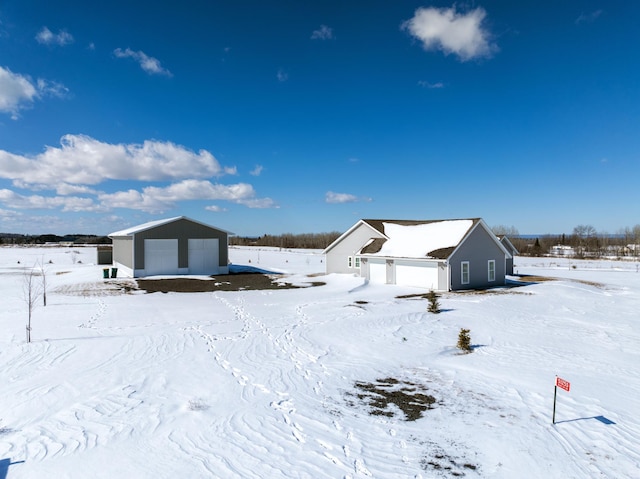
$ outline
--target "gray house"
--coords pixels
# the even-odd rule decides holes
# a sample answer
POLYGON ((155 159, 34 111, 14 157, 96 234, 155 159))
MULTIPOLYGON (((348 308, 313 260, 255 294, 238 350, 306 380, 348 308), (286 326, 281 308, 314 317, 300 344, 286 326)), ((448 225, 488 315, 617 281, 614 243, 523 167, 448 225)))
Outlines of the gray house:
POLYGON ((162 220, 154 221, 109 234, 113 244, 113 265, 125 275, 133 277, 186 274, 199 275, 228 274, 228 238, 231 233, 182 216, 162 220))
POLYGON ((511 255, 481 218, 469 219, 418 221, 406 220, 360 220, 324 250, 327 273, 351 273, 365 278, 372 283, 395 284, 444 291, 494 287, 504 285, 507 263, 511 255))
POLYGON ((506 267, 506 275, 514 275, 514 257, 519 254, 519 252, 508 238, 507 236, 500 236, 499 239, 501 243, 509 253, 511 257, 507 258, 506 267))

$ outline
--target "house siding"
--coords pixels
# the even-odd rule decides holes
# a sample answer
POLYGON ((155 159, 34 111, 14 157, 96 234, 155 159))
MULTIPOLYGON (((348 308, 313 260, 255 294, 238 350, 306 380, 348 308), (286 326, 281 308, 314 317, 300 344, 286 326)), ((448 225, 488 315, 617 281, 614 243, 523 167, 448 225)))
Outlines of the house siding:
POLYGON ((228 236, 227 232, 212 228, 183 218, 173 222, 155 227, 135 234, 135 266, 134 270, 144 270, 144 239, 178 239, 178 269, 188 269, 188 239, 218 239, 220 247, 219 250, 219 266, 225 268, 228 266, 228 236))
POLYGON ((357 274, 367 278, 367 272, 362 264, 360 269, 354 267, 350 268, 348 266, 347 258, 355 256, 367 242, 370 238, 379 238, 384 237, 365 224, 359 224, 350 234, 332 248, 326 255, 326 273, 348 273, 357 274))
POLYGON ((114 261, 117 261, 121 265, 133 270, 133 237, 119 237, 112 239, 113 251, 112 256, 114 261))
POLYGON ((495 239, 483 227, 477 226, 449 259, 451 290, 483 288, 504 285, 505 267, 506 267, 505 254, 495 239), (469 284, 461 284, 461 264, 461 262, 469 261, 469 284), (495 260, 495 273, 496 281, 488 282, 488 260, 495 260))

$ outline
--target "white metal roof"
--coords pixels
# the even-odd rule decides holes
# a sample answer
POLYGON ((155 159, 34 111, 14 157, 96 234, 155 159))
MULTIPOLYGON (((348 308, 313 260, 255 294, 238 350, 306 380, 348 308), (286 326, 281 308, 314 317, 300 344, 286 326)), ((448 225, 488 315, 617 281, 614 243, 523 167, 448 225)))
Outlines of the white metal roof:
POLYGON ((211 228, 227 233, 229 235, 233 235, 234 233, 194 220, 184 216, 179 216, 170 218, 152 221, 115 232, 109 234, 108 237, 115 237, 132 236, 143 231, 159 226, 177 221, 177 220, 184 219, 211 228))

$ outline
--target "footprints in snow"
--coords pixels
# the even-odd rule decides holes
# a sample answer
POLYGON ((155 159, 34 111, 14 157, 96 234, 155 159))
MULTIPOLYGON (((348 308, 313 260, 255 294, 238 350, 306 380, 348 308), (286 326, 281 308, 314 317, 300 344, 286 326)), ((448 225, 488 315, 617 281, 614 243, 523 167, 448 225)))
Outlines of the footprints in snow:
MULTIPOLYGON (((208 346, 208 351, 212 353, 217 364, 226 371, 243 387, 250 386, 267 395, 278 394, 279 398, 269 403, 270 407, 282 415, 282 420, 294 440, 301 445, 313 440, 313 435, 306 432, 301 422, 305 424, 309 422, 308 430, 313 430, 316 423, 313 417, 299 416, 293 400, 289 397, 281 399, 288 394, 271 391, 267 386, 253 382, 250 378, 223 356, 216 345, 222 340, 241 340, 250 339, 251 334, 264 335, 275 348, 275 356, 292 364, 295 372, 306 381, 311 381, 317 373, 326 374, 326 369, 321 362, 322 355, 313 354, 299 344, 304 341, 304 325, 308 323, 308 317, 305 312, 306 305, 297 305, 295 309, 295 321, 284 329, 283 333, 277 335, 263 322, 248 312, 241 297, 235 305, 225 297, 216 295, 217 299, 233 312, 234 320, 243 322, 239 336, 215 336, 206 332, 199 326, 188 328, 197 332, 208 346)), ((335 466, 353 471, 343 476, 347 479, 355 477, 373 477, 360 453, 363 446, 354 436, 353 432, 346 429, 335 419, 333 425, 339 436, 338 446, 324 440, 316 439, 320 452, 325 459, 335 466)), ((317 398, 322 398, 324 391, 323 381, 319 378, 311 389, 317 398)))
POLYGON ((83 328, 91 328, 95 329, 95 325, 97 321, 103 317, 107 308, 106 303, 102 299, 98 298, 98 309, 91 317, 88 321, 79 325, 78 327, 83 328))

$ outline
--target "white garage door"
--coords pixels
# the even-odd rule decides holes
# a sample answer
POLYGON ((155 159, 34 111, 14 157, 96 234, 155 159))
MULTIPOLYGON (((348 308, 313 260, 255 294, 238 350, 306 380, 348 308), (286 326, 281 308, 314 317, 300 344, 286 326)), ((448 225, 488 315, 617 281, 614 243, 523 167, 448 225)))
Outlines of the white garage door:
POLYGON ((209 275, 219 273, 219 239, 188 239, 188 262, 190 274, 204 274, 209 275))
POLYGON ((396 278, 396 285, 413 286, 429 289, 438 290, 438 268, 436 263, 430 264, 415 265, 407 264, 397 263, 395 272, 396 278))
POLYGON ((145 239, 144 244, 145 251, 144 255, 145 275, 178 274, 178 239, 145 239))
POLYGON ((376 262, 372 260, 369 260, 369 281, 373 283, 382 284, 386 284, 386 261, 376 262))

